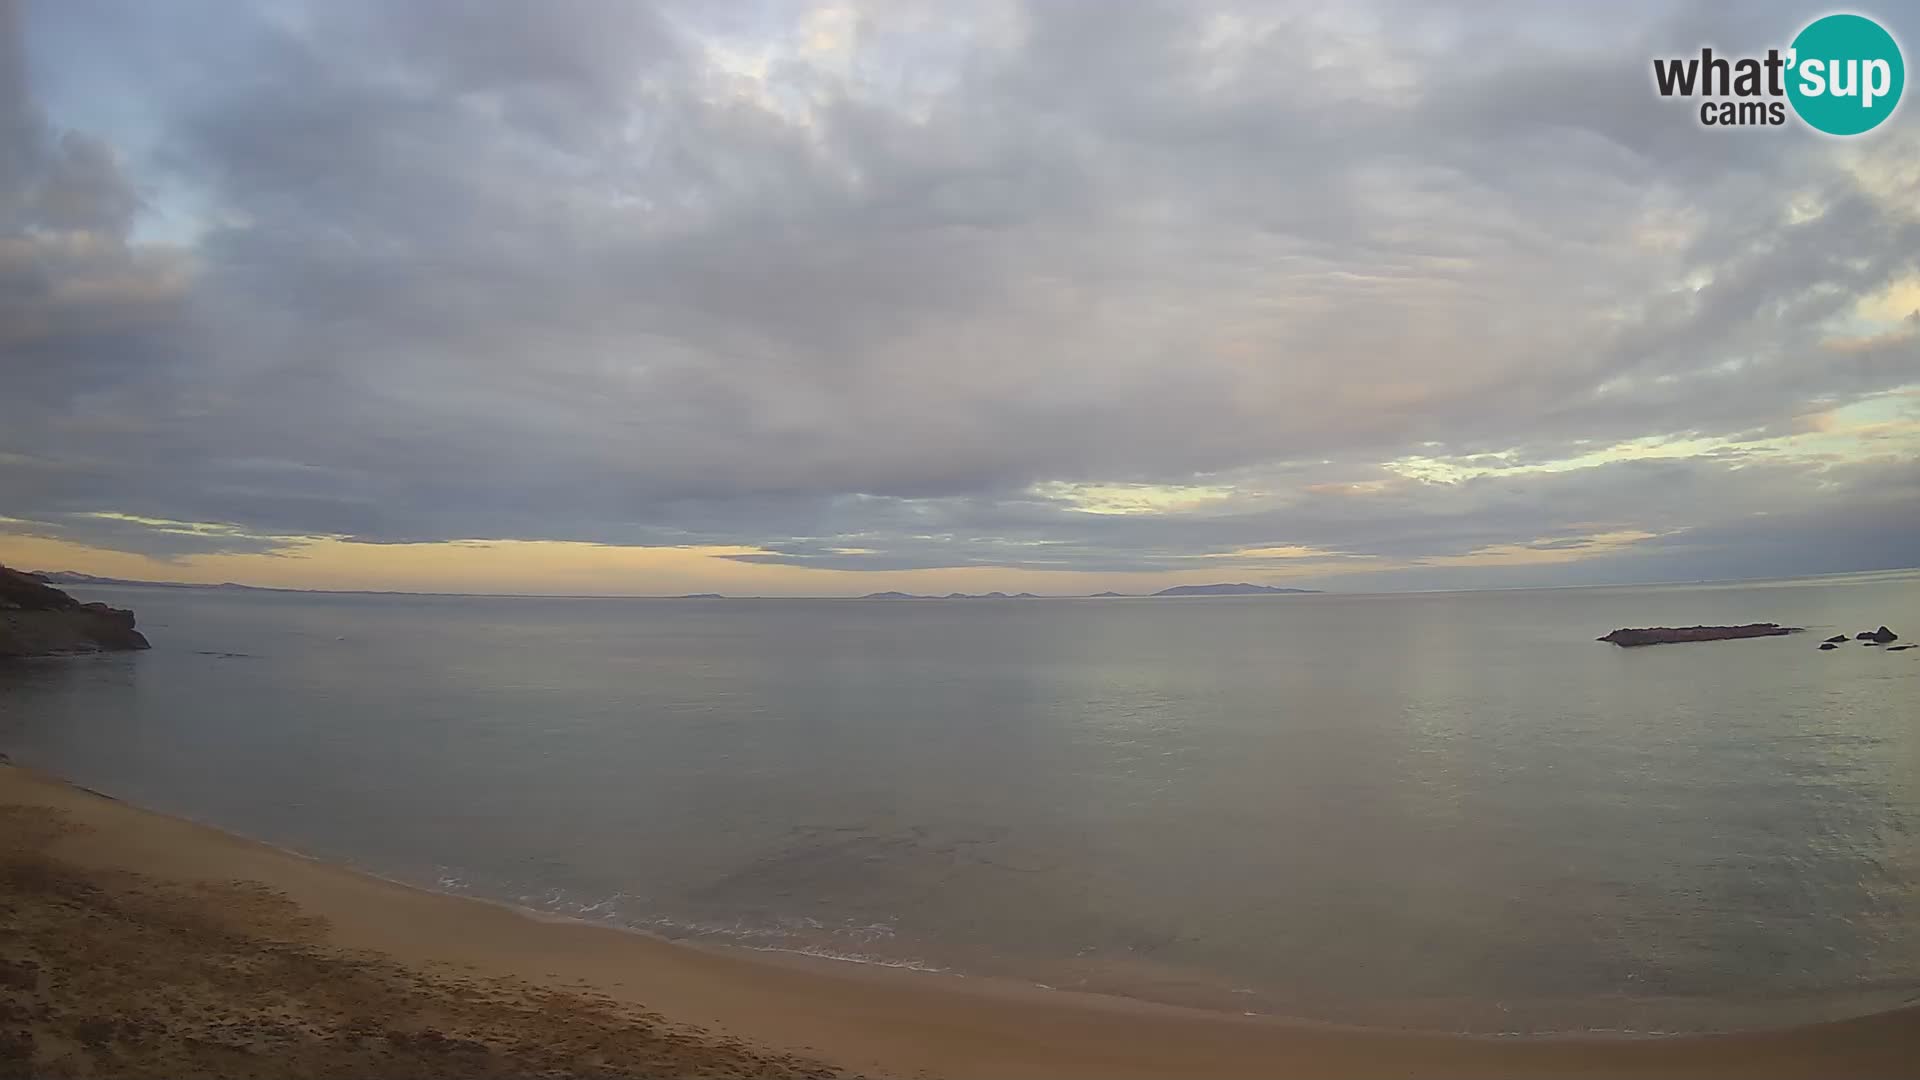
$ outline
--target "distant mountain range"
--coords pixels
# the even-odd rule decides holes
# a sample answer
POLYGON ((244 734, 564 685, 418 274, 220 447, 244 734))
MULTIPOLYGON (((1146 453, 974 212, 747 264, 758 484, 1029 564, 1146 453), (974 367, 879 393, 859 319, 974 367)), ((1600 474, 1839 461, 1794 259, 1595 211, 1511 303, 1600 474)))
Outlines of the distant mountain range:
POLYGON ((883 591, 864 595, 860 599, 915 600, 948 599, 1039 599, 1038 595, 1027 592, 1012 594, 997 591, 985 594, 967 594, 955 592, 941 596, 912 594, 896 591, 883 591))
POLYGON ((254 591, 287 592, 311 591, 253 586, 229 582, 220 583, 216 585, 106 577, 71 571, 28 571, 28 575, 53 584, 92 586, 133 586, 204 589, 209 588, 254 591))
MULTIPOLYGON (((1154 597, 1261 595, 1304 594, 1315 593, 1319 590, 1264 586, 1241 582, 1175 586, 1146 596, 1154 597)), ((942 596, 912 594, 896 591, 886 591, 867 594, 860 599, 905 600, 958 599, 1010 599, 1039 598, 1034 594, 1025 592, 1011 595, 999 592, 984 594, 953 593, 942 596)), ((1140 594, 1125 594, 1109 591, 1096 594, 1089 598, 1142 598, 1140 594)))
POLYGON ((1241 582, 1201 585, 1185 585, 1168 588, 1152 594, 1159 597, 1242 595, 1300 594, 1315 593, 1319 590, 1265 586, 1241 582))
MULTIPOLYGON (((255 586, 228 582, 215 585, 105 577, 70 571, 30 571, 28 575, 44 582, 59 585, 97 586, 135 586, 169 588, 234 590, 284 593, 329 592, 336 590, 308 590, 255 586)), ((1264 586, 1241 582, 1176 586, 1150 594, 1126 594, 1110 591, 1094 594, 1092 598, 1134 598, 1159 597, 1303 594, 1315 593, 1319 590, 1264 586)), ((914 594, 897 591, 885 591, 867 594, 859 599, 880 600, 957 600, 1036 599, 1042 598, 1030 592, 1010 594, 998 591, 982 594, 949 593, 943 596, 914 594)), ((718 592, 681 595, 672 599, 728 599, 718 592)))

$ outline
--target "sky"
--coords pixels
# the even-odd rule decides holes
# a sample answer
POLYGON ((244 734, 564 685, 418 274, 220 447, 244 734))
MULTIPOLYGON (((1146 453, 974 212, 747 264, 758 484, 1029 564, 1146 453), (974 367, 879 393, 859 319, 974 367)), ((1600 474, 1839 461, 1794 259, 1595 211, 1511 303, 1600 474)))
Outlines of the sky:
MULTIPOLYGON (((544 593, 842 595, 882 590, 1088 592, 1228 580, 1355 591, 1597 584, 1834 573, 1920 565, 1920 120, 1911 101, 1875 132, 1843 140, 1802 127, 1711 129, 1652 89, 1652 58, 1780 47, 1826 7, 1795 4, 980 2, 773 3, 0 0, 0 563, 119 576, 305 587, 544 593)), ((1917 57, 1920 11, 1887 3, 1873 14, 1917 57)))

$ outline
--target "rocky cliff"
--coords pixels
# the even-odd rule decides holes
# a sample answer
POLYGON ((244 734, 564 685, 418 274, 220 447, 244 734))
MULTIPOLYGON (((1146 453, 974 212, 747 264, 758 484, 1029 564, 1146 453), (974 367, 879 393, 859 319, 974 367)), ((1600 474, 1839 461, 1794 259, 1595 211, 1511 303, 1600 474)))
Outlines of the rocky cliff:
POLYGON ((135 627, 134 613, 97 603, 81 603, 62 591, 24 573, 0 566, 0 658, 150 648, 149 643, 135 627))

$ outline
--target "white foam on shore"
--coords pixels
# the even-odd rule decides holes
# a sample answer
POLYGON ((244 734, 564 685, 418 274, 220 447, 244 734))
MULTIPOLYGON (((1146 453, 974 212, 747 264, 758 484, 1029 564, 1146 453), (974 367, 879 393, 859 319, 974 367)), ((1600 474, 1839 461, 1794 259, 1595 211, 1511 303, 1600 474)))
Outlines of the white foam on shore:
MULTIPOLYGON (((832 929, 815 917, 799 916, 779 920, 775 925, 684 921, 653 914, 629 916, 620 910, 623 903, 644 899, 621 891, 591 902, 573 899, 563 887, 506 900, 477 890, 467 879, 445 867, 438 867, 435 885, 424 890, 475 899, 524 912, 534 917, 601 926, 673 943, 698 943, 722 948, 966 979, 967 973, 914 958, 885 957, 813 944, 777 940, 807 933, 833 935, 870 933, 880 940, 895 938, 897 929, 889 923, 851 924, 832 929)), ((1548 1029, 1488 1029, 1357 1024, 1286 1013, 1239 1010, 1239 1016, 1337 1029, 1421 1032, 1493 1040, 1595 1037, 1633 1039, 1753 1033, 1754 1028, 1648 1028, 1629 1026, 1582 1026, 1548 1029)), ((420 884, 353 866, 354 871, 410 888, 424 888, 420 884)), ((1036 981, 1015 979, 1039 989, 1063 993, 1057 986, 1036 981)), ((1154 999, 1103 991, 1106 995, 1158 1004, 1154 999)), ((269 844, 281 851, 314 861, 326 860, 269 844)), ((1260 991, 1236 988, 1231 993, 1253 995, 1260 991)))
POLYGON ((565 888, 554 888, 538 894, 523 893, 511 899, 497 900, 475 889, 467 879, 441 866, 432 890, 498 902, 545 917, 601 925, 671 941, 696 941, 749 951, 792 955, 881 968, 954 975, 952 970, 914 957, 891 957, 799 939, 824 937, 860 945, 895 939, 897 928, 887 922, 848 923, 835 927, 807 915, 778 919, 772 924, 686 921, 650 913, 633 913, 624 909, 643 898, 621 891, 596 900, 575 899, 565 888))

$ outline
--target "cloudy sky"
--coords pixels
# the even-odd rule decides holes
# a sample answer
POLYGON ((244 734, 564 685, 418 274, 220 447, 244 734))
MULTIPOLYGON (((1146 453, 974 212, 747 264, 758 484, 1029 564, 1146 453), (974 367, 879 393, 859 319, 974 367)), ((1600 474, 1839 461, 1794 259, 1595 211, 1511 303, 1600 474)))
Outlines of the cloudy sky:
MULTIPOLYGON (((1920 116, 1912 102, 1871 135, 1834 140, 1803 127, 1703 130, 1693 107, 1652 93, 1651 57, 1782 46, 1825 6, 1485 3, 707 3, 0 1, 0 562, 116 575, 306 586, 550 592, 840 594, 886 589, 1080 592, 1231 579, 1361 590, 1680 580, 1836 572, 1920 564, 1920 116)), ((1873 12, 1915 53, 1920 13, 1888 4, 1873 12)))

